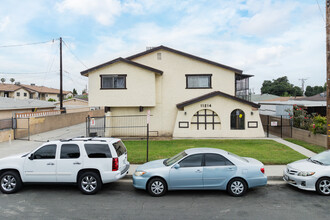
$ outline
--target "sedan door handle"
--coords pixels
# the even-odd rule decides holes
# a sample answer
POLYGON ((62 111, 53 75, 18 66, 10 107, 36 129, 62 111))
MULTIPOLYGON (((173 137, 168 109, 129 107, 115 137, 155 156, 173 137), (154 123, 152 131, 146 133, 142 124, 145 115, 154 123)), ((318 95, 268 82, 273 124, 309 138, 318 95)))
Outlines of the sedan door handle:
POLYGON ((47 165, 54 165, 56 164, 49 162, 51 163, 47 163, 47 165))
POLYGON ((72 164, 76 165, 80 165, 82 163, 78 162, 75 162, 72 164))
POLYGON ((232 167, 230 167, 229 166, 228 170, 232 171, 236 169, 232 167))
POLYGON ((203 171, 199 170, 194 171, 197 173, 201 173, 203 171))

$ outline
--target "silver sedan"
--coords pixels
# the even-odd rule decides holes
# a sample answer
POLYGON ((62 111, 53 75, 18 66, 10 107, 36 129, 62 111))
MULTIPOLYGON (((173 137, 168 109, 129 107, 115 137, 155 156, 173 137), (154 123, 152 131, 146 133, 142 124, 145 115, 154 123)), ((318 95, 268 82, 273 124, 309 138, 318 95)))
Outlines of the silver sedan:
POLYGON ((304 190, 315 191, 322 195, 330 195, 330 150, 328 150, 307 159, 300 160, 289 164, 287 166, 283 173, 283 179, 291 185, 304 190))

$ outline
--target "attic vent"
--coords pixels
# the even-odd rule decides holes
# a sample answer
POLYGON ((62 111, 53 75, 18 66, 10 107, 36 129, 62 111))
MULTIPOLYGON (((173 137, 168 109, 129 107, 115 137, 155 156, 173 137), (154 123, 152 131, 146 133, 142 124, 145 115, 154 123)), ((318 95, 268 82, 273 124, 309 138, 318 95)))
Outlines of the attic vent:
POLYGON ((161 57, 162 54, 161 53, 157 53, 157 60, 161 60, 162 56, 161 57))
POLYGON ((150 50, 156 47, 146 47, 146 51, 150 50))

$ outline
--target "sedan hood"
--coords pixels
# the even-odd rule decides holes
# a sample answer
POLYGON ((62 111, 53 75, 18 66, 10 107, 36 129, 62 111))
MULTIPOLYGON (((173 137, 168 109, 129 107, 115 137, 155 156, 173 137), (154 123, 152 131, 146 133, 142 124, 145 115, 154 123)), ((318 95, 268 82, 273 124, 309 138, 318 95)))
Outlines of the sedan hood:
POLYGON ((307 160, 307 159, 303 159, 294 162, 287 165, 289 168, 301 171, 315 171, 323 168, 324 166, 317 164, 313 163, 313 162, 307 160))
POLYGON ((137 170, 140 171, 149 169, 158 168, 165 167, 165 164, 164 166, 163 161, 166 159, 163 159, 159 160, 151 161, 137 167, 137 170))

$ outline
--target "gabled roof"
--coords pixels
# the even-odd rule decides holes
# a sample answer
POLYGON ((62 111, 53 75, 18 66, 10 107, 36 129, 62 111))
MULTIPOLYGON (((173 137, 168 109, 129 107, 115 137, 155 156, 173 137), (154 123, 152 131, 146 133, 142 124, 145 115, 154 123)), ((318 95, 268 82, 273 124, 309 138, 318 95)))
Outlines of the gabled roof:
POLYGON ((0 91, 14 92, 15 91, 21 88, 21 87, 15 84, 8 84, 0 83, 0 91))
POLYGON ((118 58, 105 63, 99 65, 83 71, 82 70, 81 75, 82 75, 86 76, 88 73, 98 69, 106 66, 109 65, 113 64, 117 62, 123 62, 128 64, 133 65, 137 67, 142 68, 149 71, 160 74, 161 76, 163 73, 163 71, 147 66, 139 63, 137 63, 133 61, 120 57, 118 58))
POLYGON ((157 47, 156 47, 146 51, 133 55, 126 58, 128 60, 132 60, 138 57, 143 56, 150 53, 160 50, 164 50, 178 54, 193 59, 203 62, 220 67, 226 69, 233 71, 238 74, 242 74, 243 71, 235 68, 218 63, 213 61, 209 60, 190 54, 180 51, 173 49, 162 45, 157 47))
MULTIPOLYGON (((51 88, 43 86, 39 86, 31 85, 20 84, 21 87, 24 88, 33 92, 44 93, 55 94, 59 94, 60 92, 60 90, 58 89, 51 88)), ((63 91, 64 96, 65 95, 70 93, 70 91, 63 91)))
POLYGON ((192 99, 179 103, 176 105, 178 109, 182 109, 186 106, 202 101, 216 96, 220 96, 237 101, 251 106, 259 109, 260 105, 249 101, 243 100, 245 99, 238 98, 234 96, 218 91, 214 91, 214 92, 209 93, 192 99))

